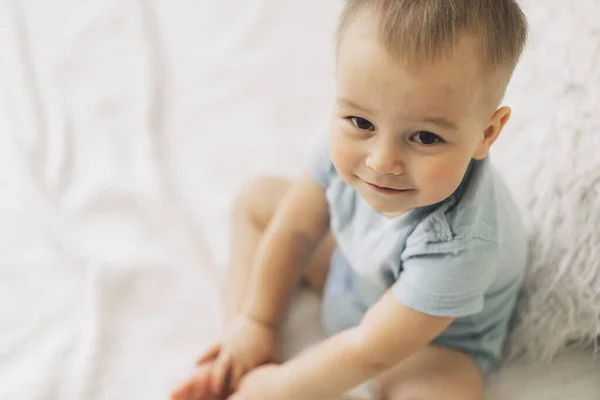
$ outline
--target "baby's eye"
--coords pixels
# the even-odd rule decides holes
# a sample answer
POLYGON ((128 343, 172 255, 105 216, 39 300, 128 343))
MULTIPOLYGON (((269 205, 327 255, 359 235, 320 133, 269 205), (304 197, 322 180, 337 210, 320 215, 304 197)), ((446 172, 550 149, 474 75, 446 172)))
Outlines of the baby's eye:
POLYGON ((410 138, 413 140, 423 145, 429 146, 439 142, 443 142, 443 140, 437 135, 433 133, 425 131, 421 131, 416 133, 410 138))
POLYGON ((349 118, 352 122, 358 129, 365 130, 374 130, 374 126, 372 123, 365 119, 360 117, 349 117, 349 118))

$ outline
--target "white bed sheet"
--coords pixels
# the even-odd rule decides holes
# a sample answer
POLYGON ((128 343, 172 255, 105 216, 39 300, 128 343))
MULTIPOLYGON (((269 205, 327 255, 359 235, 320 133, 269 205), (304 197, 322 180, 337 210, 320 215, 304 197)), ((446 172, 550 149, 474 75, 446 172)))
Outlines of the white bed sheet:
MULTIPOLYGON (((311 137, 327 117, 333 89, 330 38, 341 2, 274 0, 165 1, 137 0, 0 0, 0 396, 1 400, 165 399, 172 386, 186 373, 200 350, 216 335, 218 316, 217 280, 226 257, 228 210, 235 193, 253 175, 266 172, 292 176, 300 170, 311 137)), ((565 390, 560 398, 592 399, 588 393, 600 393, 600 367, 592 371, 585 353, 567 356, 565 366, 580 368, 581 376, 569 380, 572 386, 556 381, 564 369, 509 369, 491 391, 522 394, 491 399, 535 399, 526 395, 524 377, 536 377, 529 386, 565 390)), ((302 293, 287 326, 288 352, 319 338, 318 306, 310 296, 302 293), (299 329, 308 321, 308 330, 299 329)))

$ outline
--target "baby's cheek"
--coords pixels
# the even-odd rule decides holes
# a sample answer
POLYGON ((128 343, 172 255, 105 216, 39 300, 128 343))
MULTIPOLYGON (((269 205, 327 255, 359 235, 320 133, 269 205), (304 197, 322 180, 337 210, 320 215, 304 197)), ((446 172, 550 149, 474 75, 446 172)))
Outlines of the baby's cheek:
POLYGON ((464 169, 462 165, 458 165, 455 163, 442 162, 433 162, 428 164, 424 172, 423 178, 431 189, 439 193, 440 197, 446 197, 453 193, 460 183, 462 179, 464 169))
POLYGON ((329 144, 330 155, 337 170, 342 174, 346 173, 350 173, 354 170, 357 159, 361 157, 357 154, 356 148, 348 140, 344 140, 343 135, 338 134, 332 134, 329 144))
POLYGON ((428 165, 425 171, 424 177, 428 183, 436 185, 447 183, 455 172, 452 171, 446 164, 440 163, 432 163, 428 165))

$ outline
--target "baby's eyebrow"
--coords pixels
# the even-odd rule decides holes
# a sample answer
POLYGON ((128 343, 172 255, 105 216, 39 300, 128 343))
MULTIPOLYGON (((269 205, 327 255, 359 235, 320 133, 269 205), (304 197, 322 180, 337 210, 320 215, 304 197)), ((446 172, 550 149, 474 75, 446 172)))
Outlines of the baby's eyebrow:
POLYGON ((368 113, 370 112, 369 110, 357 104, 346 98, 338 98, 337 101, 342 105, 352 108, 368 113))
POLYGON ((427 123, 431 123, 437 125, 442 128, 446 129, 457 130, 458 128, 456 123, 446 118, 442 117, 426 117, 422 119, 421 118, 420 122, 427 123))

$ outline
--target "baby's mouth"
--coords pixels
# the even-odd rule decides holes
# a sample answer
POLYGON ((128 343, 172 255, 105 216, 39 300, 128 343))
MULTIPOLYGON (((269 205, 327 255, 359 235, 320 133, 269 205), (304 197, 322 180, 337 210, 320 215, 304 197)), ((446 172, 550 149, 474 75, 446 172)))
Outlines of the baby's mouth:
POLYGON ((382 185, 369 182, 365 180, 364 182, 369 186, 369 188, 378 193, 389 195, 399 194, 407 192, 411 190, 412 189, 399 188, 387 186, 382 185))

